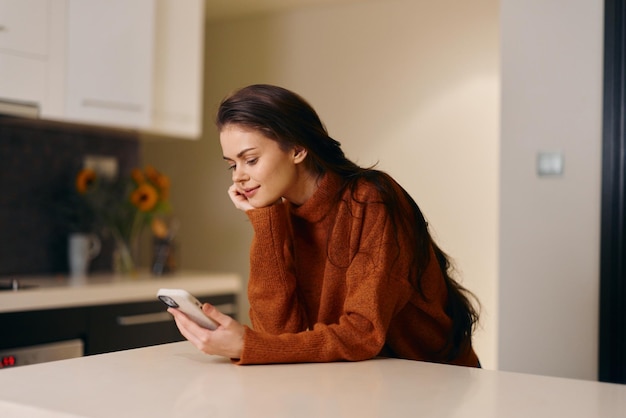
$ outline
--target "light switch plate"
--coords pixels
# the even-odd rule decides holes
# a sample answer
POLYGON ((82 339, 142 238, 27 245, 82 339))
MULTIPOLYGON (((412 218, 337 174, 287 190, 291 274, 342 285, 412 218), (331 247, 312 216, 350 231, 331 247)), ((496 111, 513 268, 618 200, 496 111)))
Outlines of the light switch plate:
POLYGON ((559 176, 563 174, 564 168, 564 158, 562 152, 539 152, 537 155, 537 174, 540 176, 559 176))
POLYGON ((83 166, 85 168, 93 169, 98 175, 104 178, 111 179, 115 179, 118 174, 118 162, 116 158, 108 156, 89 155, 84 157, 83 166))

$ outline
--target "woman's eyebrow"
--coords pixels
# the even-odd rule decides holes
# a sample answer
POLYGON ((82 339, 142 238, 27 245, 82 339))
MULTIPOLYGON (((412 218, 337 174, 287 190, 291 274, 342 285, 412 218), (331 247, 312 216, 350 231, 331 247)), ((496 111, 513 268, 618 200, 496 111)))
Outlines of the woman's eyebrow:
MULTIPOLYGON (((249 147, 251 148, 247 148, 239 152, 236 156, 237 158, 241 158, 244 154, 250 151, 256 149, 253 147, 249 147)), ((226 156, 223 156, 223 159, 228 160, 232 160, 232 159, 226 156)))

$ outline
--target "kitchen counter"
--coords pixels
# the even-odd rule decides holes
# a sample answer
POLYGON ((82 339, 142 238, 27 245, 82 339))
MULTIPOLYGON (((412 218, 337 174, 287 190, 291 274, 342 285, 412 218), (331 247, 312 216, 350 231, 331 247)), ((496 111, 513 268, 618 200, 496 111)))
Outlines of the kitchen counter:
MULTIPOLYGON (((0 313, 74 307, 79 306, 100 305, 150 300, 156 300, 156 294, 159 288, 182 288, 195 295, 206 294, 225 294, 232 293, 239 294, 243 286, 239 275, 227 273, 209 273, 189 271, 181 271, 169 275, 155 276, 145 273, 130 277, 117 276, 112 274, 96 275, 81 279, 72 279, 65 277, 36 277, 20 278, 18 282, 26 288, 15 291, 0 291, 0 313)), ((11 278, 3 277, 0 282, 10 282, 11 278)))
POLYGON ((171 316, 156 296, 159 288, 184 288, 204 302, 211 303, 223 313, 237 318, 242 314, 238 301, 241 295, 242 283, 238 275, 234 274, 181 271, 174 274, 156 277, 147 273, 129 277, 110 275, 97 275, 81 279, 70 279, 66 277, 23 277, 18 280, 25 287, 21 290, 0 292, 0 327, 3 333, 0 339, 1 370, 5 365, 19 367, 42 362, 85 355, 93 355, 179 341, 183 339, 171 316))
POLYGON ((476 417, 626 417, 626 385, 622 385, 485 370, 396 359, 377 359, 360 362, 249 366, 232 365, 227 359, 202 354, 187 341, 10 369, 0 370, 0 417, 92 417, 272 417, 413 417, 417 416, 476 417))

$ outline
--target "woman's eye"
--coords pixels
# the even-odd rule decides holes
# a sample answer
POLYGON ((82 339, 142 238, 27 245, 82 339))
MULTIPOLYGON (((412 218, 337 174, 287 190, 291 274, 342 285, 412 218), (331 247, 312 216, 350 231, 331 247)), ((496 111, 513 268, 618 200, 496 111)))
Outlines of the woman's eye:
POLYGON ((236 165, 229 165, 227 169, 230 170, 234 170, 236 167, 236 165))
POLYGON ((254 165, 258 160, 258 158, 254 158, 249 160, 248 160, 245 162, 249 165, 254 165))

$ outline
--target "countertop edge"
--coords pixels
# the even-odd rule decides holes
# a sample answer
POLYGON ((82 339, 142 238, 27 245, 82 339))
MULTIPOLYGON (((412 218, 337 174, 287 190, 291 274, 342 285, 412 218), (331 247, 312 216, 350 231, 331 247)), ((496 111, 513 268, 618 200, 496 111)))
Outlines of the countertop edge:
POLYGON ((44 286, 24 290, 0 292, 0 314, 4 313, 85 306, 156 300, 156 294, 159 288, 182 288, 197 296, 204 295, 240 294, 242 287, 241 277, 233 273, 222 273, 182 272, 172 276, 128 278, 124 279, 114 276, 101 276, 84 280, 80 282, 73 282, 68 279, 65 285, 44 286))

